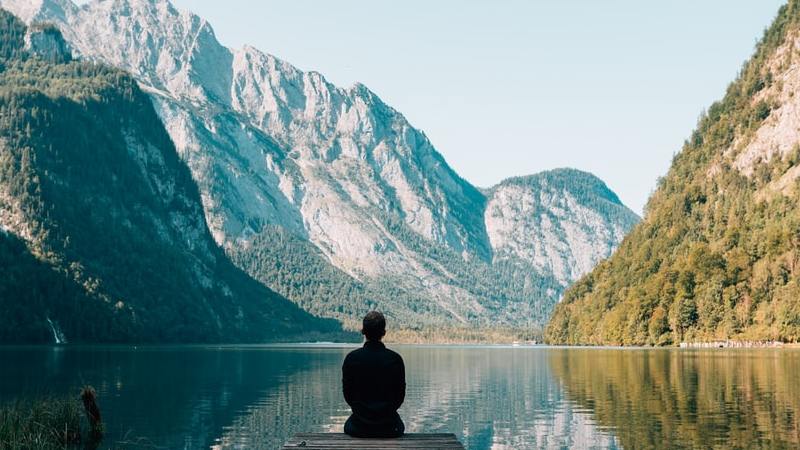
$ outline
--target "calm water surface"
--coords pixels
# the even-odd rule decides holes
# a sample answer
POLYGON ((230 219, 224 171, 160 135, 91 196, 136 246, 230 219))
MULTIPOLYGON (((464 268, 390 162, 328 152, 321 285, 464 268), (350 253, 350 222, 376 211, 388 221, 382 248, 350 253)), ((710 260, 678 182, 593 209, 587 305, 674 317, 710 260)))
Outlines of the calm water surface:
MULTIPOLYGON (((407 399, 400 411, 409 432, 455 432, 468 449, 599 448, 800 448, 800 350, 569 349, 540 347, 463 347, 395 346, 407 362, 407 399)), ((351 347, 331 346, 259 347, 36 347, 0 348, 0 402, 49 393, 75 393, 82 384, 94 385, 107 423, 107 447, 146 448, 277 448, 296 431, 340 431, 350 411, 340 395, 341 361, 351 347)))

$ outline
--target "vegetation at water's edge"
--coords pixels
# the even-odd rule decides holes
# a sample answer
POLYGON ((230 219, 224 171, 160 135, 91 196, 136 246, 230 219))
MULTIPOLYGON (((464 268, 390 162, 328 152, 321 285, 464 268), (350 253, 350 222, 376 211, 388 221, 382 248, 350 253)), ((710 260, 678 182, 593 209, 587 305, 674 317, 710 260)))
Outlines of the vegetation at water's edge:
POLYGON ((479 327, 449 327, 445 326, 438 328, 429 327, 389 329, 384 340, 388 343, 411 344, 506 344, 535 342, 542 343, 542 334, 540 330, 508 327, 483 328, 479 327))
POLYGON ((759 198, 756 194, 800 162, 800 147, 786 157, 756 164, 753 176, 747 176, 732 167, 728 149, 742 149, 777 105, 774 97, 762 94, 779 82, 773 71, 785 70, 797 61, 797 51, 791 48, 778 68, 768 63, 789 36, 796 36, 800 19, 800 5, 794 0, 782 8, 735 82, 730 85, 723 100, 711 106, 663 179, 648 203, 644 220, 636 226, 613 256, 567 290, 546 328, 546 340, 556 344, 674 345, 680 342, 730 339, 800 341, 800 207, 800 187, 795 180, 792 193, 759 198))
POLYGON ((82 409, 78 398, 61 398, 51 397, 32 400, 18 401, 0 406, 0 450, 31 449, 39 449, 43 450, 71 448, 81 443, 82 439, 81 427, 82 409))

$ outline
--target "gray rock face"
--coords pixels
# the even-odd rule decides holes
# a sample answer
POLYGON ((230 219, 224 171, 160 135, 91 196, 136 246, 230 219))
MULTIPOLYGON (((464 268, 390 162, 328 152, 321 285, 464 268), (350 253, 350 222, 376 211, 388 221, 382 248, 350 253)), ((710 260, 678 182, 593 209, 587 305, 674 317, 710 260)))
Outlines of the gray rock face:
POLYGON ((306 334, 339 330, 339 324, 314 317, 258 283, 236 267, 214 241, 206 225, 202 200, 188 168, 178 155, 148 95, 142 92, 134 79, 121 70, 85 62, 54 64, 46 54, 30 54, 24 50, 43 42, 28 38, 42 30, 57 37, 58 30, 37 27, 31 32, 7 11, 0 9, 0 32, 6 45, 0 58, 3 95, 0 104, 0 233, 0 310, 7 325, 0 332, 1 343, 72 342, 262 342, 272 339, 306 339, 306 334))
POLYGON ((492 189, 485 213, 486 228, 496 259, 512 255, 532 263, 536 270, 554 277, 563 287, 591 270, 597 262, 609 256, 632 226, 638 221, 638 217, 620 202, 616 195, 607 188, 603 182, 591 174, 571 169, 559 169, 531 176, 508 179, 492 189))
MULTIPOLYGON (((225 248, 246 246, 265 226, 279 226, 314 244, 333 265, 363 283, 393 277, 404 290, 412 291, 441 308, 449 320, 464 324, 485 313, 485 305, 497 300, 453 284, 453 275, 438 257, 421 253, 415 239, 459 255, 463 260, 487 265, 510 258, 529 263, 563 287, 609 254, 636 218, 617 201, 626 214, 612 217, 565 189, 505 182, 490 190, 489 197, 457 175, 423 133, 363 85, 341 88, 328 83, 320 73, 303 72, 283 61, 249 46, 232 50, 219 44, 209 23, 192 13, 176 9, 166 0, 95 0, 81 6, 61 0, 0 0, 0 4, 27 21, 49 21, 57 25, 77 54, 122 68, 132 73, 151 96, 159 114, 200 189, 207 222, 216 241, 225 248), (397 232, 396 219, 412 234, 397 232)), ((548 302, 558 298, 561 289, 553 289, 548 302)), ((519 299, 530 306, 544 299, 519 299)))

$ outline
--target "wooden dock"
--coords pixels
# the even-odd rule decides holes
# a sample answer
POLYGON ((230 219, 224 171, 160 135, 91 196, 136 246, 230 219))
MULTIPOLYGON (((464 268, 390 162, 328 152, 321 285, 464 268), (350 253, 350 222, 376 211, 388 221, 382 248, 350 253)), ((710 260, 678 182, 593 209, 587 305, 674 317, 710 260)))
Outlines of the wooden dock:
POLYGON ((450 433, 420 434, 416 433, 406 434, 399 438, 386 439, 360 438, 354 438, 342 433, 297 433, 284 445, 283 449, 326 450, 332 449, 343 450, 358 450, 363 449, 376 450, 380 449, 395 450, 413 449, 422 450, 464 450, 464 446, 460 443, 454 434, 450 433))

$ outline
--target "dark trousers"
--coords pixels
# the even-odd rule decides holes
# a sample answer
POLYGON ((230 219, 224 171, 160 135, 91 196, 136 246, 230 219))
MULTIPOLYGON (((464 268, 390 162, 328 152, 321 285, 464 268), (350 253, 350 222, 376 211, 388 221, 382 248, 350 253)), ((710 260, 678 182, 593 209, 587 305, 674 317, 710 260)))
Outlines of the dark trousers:
POLYGON ((376 424, 367 424, 354 415, 349 417, 344 426, 344 432, 352 437, 365 438, 394 438, 402 436, 404 432, 404 424, 398 414, 395 414, 395 417, 384 423, 376 424))

